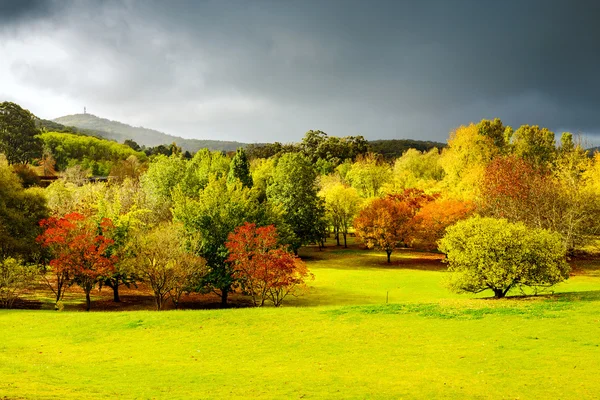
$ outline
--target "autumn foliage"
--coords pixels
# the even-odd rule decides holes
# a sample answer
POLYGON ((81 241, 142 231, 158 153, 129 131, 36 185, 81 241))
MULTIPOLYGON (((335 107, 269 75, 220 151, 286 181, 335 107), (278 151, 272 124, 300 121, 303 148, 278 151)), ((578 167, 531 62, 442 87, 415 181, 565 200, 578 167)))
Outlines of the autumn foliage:
POLYGON ((409 188, 400 193, 389 195, 385 198, 377 199, 373 201, 362 210, 354 222, 354 226, 358 239, 364 243, 367 248, 376 248, 386 251, 388 263, 390 262, 392 253, 397 247, 408 246, 417 247, 431 250, 437 248, 437 241, 442 238, 447 227, 472 214, 475 208, 473 202, 449 199, 440 200, 438 194, 430 195, 419 189, 409 188))
POLYGON ((530 163, 522 158, 514 156, 496 157, 486 168, 483 177, 481 187, 482 209, 485 214, 499 218, 506 218, 513 221, 519 220, 523 221, 533 216, 535 209, 539 207, 543 201, 551 197, 547 194, 548 185, 547 178, 530 163))
POLYGON ((85 291, 87 310, 91 309, 90 292, 101 277, 106 276, 114 272, 115 256, 109 255, 109 247, 113 244, 113 240, 108 237, 108 233, 113 227, 111 220, 104 218, 98 223, 78 213, 70 213, 61 218, 50 217, 39 222, 44 231, 36 240, 44 247, 49 248, 52 254, 52 258, 49 264, 57 279, 56 286, 52 288, 57 297, 57 301, 61 299, 65 289, 73 283, 77 284, 85 291))
POLYGON ((412 215, 415 215, 422 207, 431 202, 437 199, 440 196, 437 194, 431 195, 426 193, 422 190, 415 188, 409 188, 400 193, 391 194, 387 197, 396 201, 405 203, 409 207, 412 212, 412 215))
POLYGON ((410 223, 414 213, 408 202, 399 200, 392 198, 381 198, 374 200, 363 209, 354 221, 354 226, 356 234, 359 240, 365 244, 367 248, 375 248, 386 251, 387 257, 387 261, 390 262, 392 252, 401 245, 405 245, 408 241, 412 227, 410 223))
POLYGON ((273 225, 258 228, 254 223, 246 223, 229 234, 226 244, 229 254, 227 261, 232 265, 234 278, 240 281, 242 290, 250 295, 255 306, 263 306, 266 300, 272 301, 275 306, 279 306, 287 295, 296 293, 300 290, 305 288, 305 280, 314 278, 302 261, 297 257, 277 243, 277 231, 273 225))
POLYGON ((430 202, 424 205, 418 212, 413 219, 413 246, 429 250, 435 250, 438 246, 438 242, 444 235, 447 228, 455 223, 472 215, 475 209, 474 202, 452 199, 447 199, 430 202))

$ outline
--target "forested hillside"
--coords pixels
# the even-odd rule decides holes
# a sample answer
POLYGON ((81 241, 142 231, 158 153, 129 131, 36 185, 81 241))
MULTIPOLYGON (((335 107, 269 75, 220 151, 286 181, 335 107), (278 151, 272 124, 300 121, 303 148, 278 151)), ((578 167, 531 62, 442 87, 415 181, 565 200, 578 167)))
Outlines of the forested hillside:
POLYGON ((168 145, 174 142, 185 151, 193 153, 203 148, 207 148, 214 151, 234 151, 239 147, 247 146, 245 143, 230 141, 187 139, 167 134, 156 130, 140 127, 136 127, 116 121, 113 121, 95 116, 91 114, 75 114, 54 119, 54 122, 67 126, 71 126, 91 131, 98 135, 121 143, 128 139, 148 147, 163 145, 168 145))
POLYGON ((373 140, 368 142, 372 152, 381 154, 387 159, 394 159, 400 157, 403 153, 412 148, 421 151, 428 151, 434 148, 441 149, 445 147, 445 143, 430 141, 424 141, 409 139, 392 139, 390 140, 373 140))
POLYGON ((92 175, 99 176, 97 175, 107 176, 116 163, 127 159, 128 157, 133 156, 137 158, 140 163, 148 159, 145 153, 137 151, 126 145, 90 136, 77 135, 69 133, 49 132, 45 132, 39 135, 44 144, 46 150, 53 159, 56 170, 63 171, 68 167, 79 166, 85 170, 89 170, 92 175))

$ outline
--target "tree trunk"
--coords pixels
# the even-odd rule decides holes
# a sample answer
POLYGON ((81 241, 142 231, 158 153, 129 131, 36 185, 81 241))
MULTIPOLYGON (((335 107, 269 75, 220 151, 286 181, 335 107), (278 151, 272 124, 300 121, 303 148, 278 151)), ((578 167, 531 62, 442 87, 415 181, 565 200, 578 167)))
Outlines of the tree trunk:
POLYGON ((340 235, 339 228, 335 228, 335 236, 337 244, 337 246, 340 246, 340 235))
POLYGON ((228 299, 229 288, 225 288, 227 289, 221 289, 221 308, 226 308, 228 299))
POLYGON ((162 296, 158 295, 155 295, 156 310, 159 311, 162 309, 162 296))
POLYGON ((180 295, 176 288, 175 290, 175 294, 169 293, 169 296, 175 308, 175 310, 178 310, 179 308, 179 303, 180 295))
POLYGON ((85 291, 86 295, 86 311, 90 311, 91 305, 90 291, 87 290, 85 291))
POLYGON ((347 245, 347 234, 345 231, 343 234, 344 244, 344 248, 345 248, 349 247, 347 245))
POLYGON ((388 250, 386 251, 387 255, 387 262, 390 263, 391 263, 391 257, 392 251, 388 250))
POLYGON ((500 289, 495 288, 491 290, 493 290, 495 297, 496 298, 501 298, 505 297, 505 295, 508 290, 506 290, 506 291, 500 288, 500 289))
POLYGON ((116 302, 120 302, 119 289, 119 280, 120 279, 116 278, 113 284, 113 288, 112 286, 113 292, 113 301, 116 302))

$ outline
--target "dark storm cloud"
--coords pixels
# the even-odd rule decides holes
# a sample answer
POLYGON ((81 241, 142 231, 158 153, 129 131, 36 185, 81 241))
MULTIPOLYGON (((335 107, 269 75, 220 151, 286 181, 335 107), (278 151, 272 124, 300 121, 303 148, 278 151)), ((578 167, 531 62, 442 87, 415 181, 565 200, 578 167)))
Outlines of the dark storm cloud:
POLYGON ((0 26, 17 23, 23 21, 30 21, 36 19, 49 17, 63 8, 63 4, 57 1, 49 0, 0 0, 0 26))
POLYGON ((55 47, 56 59, 34 63, 26 56, 14 58, 10 64, 13 77, 41 90, 92 105, 100 114, 162 129, 171 133, 209 137, 223 136, 247 141, 298 140, 307 129, 322 129, 333 135, 363 134, 369 138, 396 138, 445 139, 449 130, 460 124, 498 116, 511 125, 528 123, 592 134, 600 131, 600 79, 597 68, 600 63, 600 2, 590 1, 405 1, 172 1, 28 2, 29 7, 13 8, 1 21, 19 21, 16 36, 48 35, 46 49, 55 47))

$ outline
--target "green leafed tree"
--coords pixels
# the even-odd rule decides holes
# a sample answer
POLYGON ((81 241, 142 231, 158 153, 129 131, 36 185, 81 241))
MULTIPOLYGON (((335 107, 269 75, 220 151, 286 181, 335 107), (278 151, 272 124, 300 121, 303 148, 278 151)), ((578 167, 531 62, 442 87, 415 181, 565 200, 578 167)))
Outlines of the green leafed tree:
POLYGON ((133 157, 139 162, 145 161, 148 157, 142 152, 136 151, 126 145, 95 137, 67 133, 51 132, 44 132, 38 136, 42 140, 44 148, 51 156, 55 163, 58 170, 62 171, 69 167, 80 165, 85 169, 90 169, 93 175, 107 175, 112 167, 129 157, 133 157))
POLYGON ((491 139, 493 143, 501 153, 505 150, 509 143, 513 132, 510 126, 505 127, 503 123, 500 119, 496 118, 493 120, 482 120, 477 124, 477 128, 480 135, 487 137, 491 139))
POLYGON ((285 223, 290 227, 297 238, 290 244, 295 253, 303 245, 311 243, 320 243, 325 235, 325 210, 324 201, 317 195, 316 172, 308 159, 300 153, 287 153, 280 158, 273 174, 273 180, 267 191, 268 201, 283 210, 285 223))
POLYGON ((9 164, 30 163, 33 159, 42 157, 42 142, 37 136, 40 132, 35 123, 35 118, 32 113, 11 102, 2 102, 0 105, 0 153, 4 153, 9 164))
POLYGON ((349 230, 352 226, 353 221, 360 208, 362 201, 356 190, 341 183, 337 183, 323 189, 320 194, 325 198, 326 210, 326 214, 332 227, 333 227, 337 245, 340 245, 340 235, 342 235, 344 242, 344 247, 347 247, 347 237, 349 230))
POLYGON ((200 191, 206 187, 209 182, 211 176, 222 177, 227 177, 229 169, 230 161, 222 152, 214 151, 210 151, 207 149, 202 149, 196 153, 192 159, 187 163, 184 177, 181 184, 181 188, 185 194, 192 197, 196 197, 200 191))
POLYGON ((260 207, 253 191, 245 187, 239 182, 228 186, 226 177, 217 178, 213 175, 204 189, 200 191, 198 197, 189 197, 181 190, 175 191, 173 214, 176 220, 182 222, 191 246, 196 250, 197 254, 205 259, 207 264, 207 272, 203 277, 197 289, 213 291, 220 296, 222 306, 226 306, 229 293, 233 290, 235 280, 232 275, 231 267, 226 261, 228 254, 225 244, 230 233, 245 222, 254 222, 260 219, 260 207))
POLYGON ((101 187, 97 194, 97 201, 94 208, 96 219, 108 218, 113 221, 114 227, 110 233, 110 238, 114 241, 109 250, 117 257, 114 270, 111 274, 104 276, 101 285, 110 287, 113 291, 113 298, 114 302, 120 302, 119 288, 123 286, 129 287, 136 282, 137 278, 128 265, 129 259, 133 256, 129 243, 130 238, 134 236, 139 227, 144 226, 146 221, 151 220, 150 210, 144 208, 145 204, 139 188, 139 183, 128 178, 121 182, 115 182, 101 187))
POLYGON ((253 180, 250 171, 250 164, 245 151, 243 148, 238 148, 235 155, 231 161, 228 176, 228 183, 234 183, 236 179, 240 181, 245 187, 251 188, 253 185, 253 180))
POLYGON ((251 165, 251 169, 253 185, 253 189, 259 193, 259 200, 262 201, 266 200, 267 187, 271 184, 276 162, 275 158, 263 159, 265 158, 253 159, 251 165))
POLYGON ((172 204, 172 190, 183 181, 186 174, 186 161, 182 158, 178 156, 170 156, 158 155, 150 164, 147 172, 141 177, 142 189, 147 197, 149 206, 158 220, 169 220, 171 217, 170 209, 172 204))
POLYGON ((17 176, 7 164, 6 161, 0 160, 0 258, 9 256, 17 258, 22 258, 26 261, 36 261, 35 258, 40 255, 40 249, 34 240, 40 232, 38 222, 47 216, 46 199, 41 188, 24 189, 17 176))
POLYGON ((417 188, 425 190, 433 188, 443 177, 444 172, 439 162, 441 156, 437 148, 433 148, 427 152, 421 152, 415 149, 409 149, 400 157, 395 161, 392 174, 393 178, 389 184, 384 188, 388 192, 401 192, 405 189, 410 188, 417 188))
POLYGON ((371 198, 380 195, 383 187, 387 183, 391 181, 392 175, 391 167, 388 164, 382 157, 372 153, 358 158, 356 162, 352 164, 350 169, 344 177, 359 193, 363 198, 371 198))
POLYGON ((459 293, 476 293, 491 290, 496 298, 504 298, 511 289, 529 287, 536 291, 548 288, 567 279, 569 275, 570 268, 566 261, 566 249, 559 234, 542 229, 532 229, 521 223, 511 223, 505 219, 485 218, 477 216, 457 223, 447 229, 446 234, 440 242, 439 250, 446 254, 449 271, 453 273, 449 283, 449 289, 459 293))
POLYGON ((523 125, 516 130, 512 137, 512 143, 514 154, 523 158, 539 169, 546 170, 550 169, 556 160, 557 152, 554 133, 548 129, 537 126, 523 125))
POLYGON ((199 278, 204 272, 204 259, 192 254, 185 247, 181 233, 175 225, 170 223, 161 223, 151 230, 137 230, 132 236, 130 243, 130 250, 134 257, 129 260, 131 272, 149 285, 154 294, 156 310, 159 311, 163 309, 165 301, 170 297, 177 308, 179 305, 180 297, 183 292, 193 290, 199 278))

